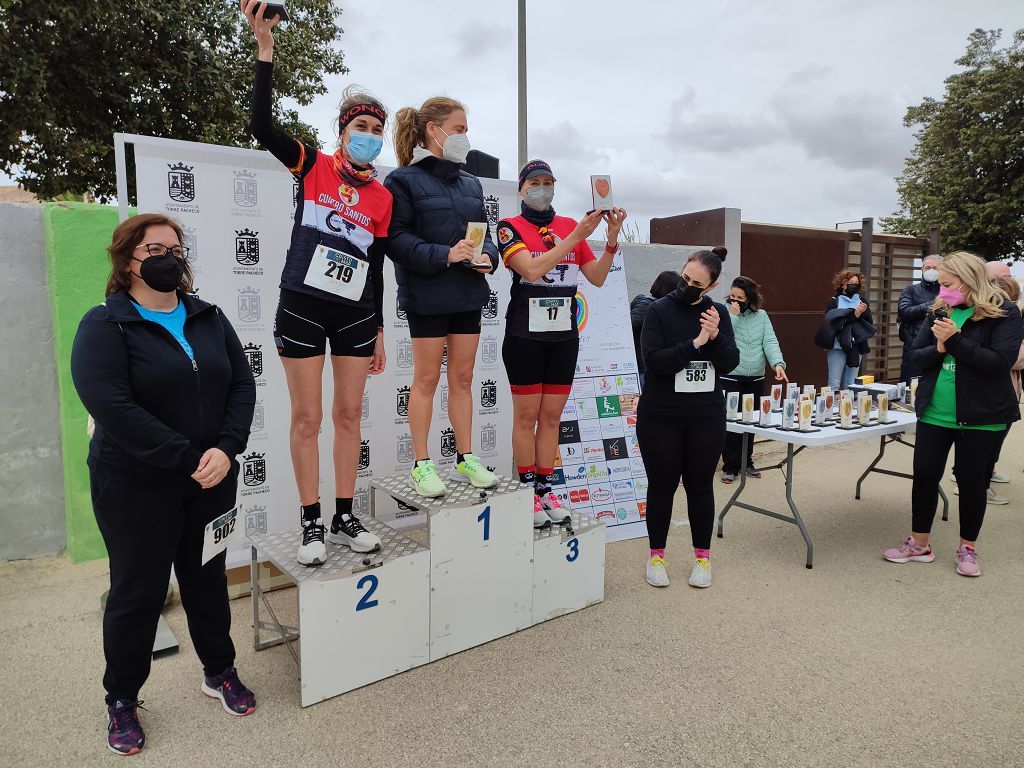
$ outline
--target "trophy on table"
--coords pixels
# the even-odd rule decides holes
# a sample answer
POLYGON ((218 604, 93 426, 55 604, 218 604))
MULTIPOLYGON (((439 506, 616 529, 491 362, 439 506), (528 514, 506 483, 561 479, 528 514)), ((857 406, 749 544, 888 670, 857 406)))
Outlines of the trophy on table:
POLYGON ((883 424, 888 424, 893 423, 897 420, 889 418, 889 399, 887 394, 882 393, 877 396, 877 413, 878 423, 883 424))
POLYGON ((773 397, 761 397, 760 408, 760 425, 764 427, 768 427, 772 426, 773 418, 772 419, 773 403, 773 397))
POLYGON ((727 392, 726 397, 727 411, 726 416, 727 420, 734 421, 739 420, 739 393, 735 392, 727 392))
POLYGON ((815 402, 815 418, 814 423, 818 426, 823 426, 831 423, 831 411, 828 407, 826 396, 819 395, 815 402))
POLYGON ((816 387, 813 385, 804 385, 803 390, 803 394, 813 401, 816 394, 816 387))
POLYGON ((911 380, 909 390, 909 400, 908 405, 911 407, 916 407, 916 401, 917 391, 919 384, 919 377, 913 377, 911 380))
POLYGON ((896 386, 896 400, 900 402, 906 402, 907 392, 907 387, 906 382, 900 381, 896 386))
POLYGON ((787 398, 783 405, 783 414, 782 423, 778 428, 785 431, 791 431, 796 428, 795 424, 797 405, 797 400, 789 398, 787 398))
POLYGON ((842 397, 839 403, 839 412, 840 422, 837 428, 844 430, 860 429, 860 426, 853 423, 853 402, 852 398, 842 397))
POLYGON ((770 392, 770 397, 772 404, 772 410, 779 413, 782 409, 783 393, 783 384, 772 384, 770 392))
POLYGON ((858 421, 860 425, 864 427, 869 426, 871 417, 871 406, 872 398, 870 393, 863 392, 859 394, 857 402, 858 416, 858 421))
POLYGON ((792 382, 788 382, 786 388, 786 399, 793 399, 798 398, 800 390, 799 384, 792 382))
POLYGON ((742 400, 742 422, 748 424, 754 424, 754 395, 751 393, 744 393, 742 400))

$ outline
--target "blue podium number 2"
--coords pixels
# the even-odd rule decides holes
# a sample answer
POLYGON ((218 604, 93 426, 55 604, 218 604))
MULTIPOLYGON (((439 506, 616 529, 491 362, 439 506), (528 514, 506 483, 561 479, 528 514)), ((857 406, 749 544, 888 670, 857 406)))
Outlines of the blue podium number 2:
POLYGON ((490 517, 491 507, 487 505, 476 520, 483 523, 483 541, 488 541, 490 533, 490 517))
POLYGON ((578 538, 574 538, 565 543, 570 553, 565 556, 566 562, 573 562, 579 557, 579 545, 578 538))
POLYGON ((376 575, 370 574, 360 579, 357 585, 357 589, 362 589, 365 587, 369 587, 357 604, 356 609, 357 612, 374 607, 378 605, 378 600, 371 598, 379 585, 379 580, 376 575))

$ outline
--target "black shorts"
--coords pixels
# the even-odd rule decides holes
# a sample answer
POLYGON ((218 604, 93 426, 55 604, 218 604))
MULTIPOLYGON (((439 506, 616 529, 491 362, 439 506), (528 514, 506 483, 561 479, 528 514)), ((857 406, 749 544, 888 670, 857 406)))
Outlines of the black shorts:
POLYGON ((506 335, 503 342, 502 355, 513 395, 550 394, 569 394, 575 377, 579 346, 578 337, 557 341, 540 341, 518 336, 506 335))
POLYGON ((323 299, 306 294, 281 288, 280 298, 274 325, 274 336, 279 356, 287 358, 306 358, 325 355, 328 339, 333 356, 369 357, 373 355, 377 333, 377 319, 373 308, 355 306, 323 299))
POLYGON ((481 310, 473 310, 465 312, 434 315, 424 315, 406 311, 411 338, 438 338, 445 337, 450 334, 481 334, 481 310))

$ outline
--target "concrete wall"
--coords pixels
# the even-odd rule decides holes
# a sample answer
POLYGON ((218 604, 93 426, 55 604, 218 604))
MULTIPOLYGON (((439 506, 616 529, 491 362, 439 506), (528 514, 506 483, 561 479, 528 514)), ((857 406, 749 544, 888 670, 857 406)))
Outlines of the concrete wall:
POLYGON ((34 204, 1 203, 0 208, 0 306, 0 360, 0 471, 0 560, 25 558, 61 552, 65 544, 65 508, 57 389, 53 341, 53 325, 46 273, 43 206, 34 204))

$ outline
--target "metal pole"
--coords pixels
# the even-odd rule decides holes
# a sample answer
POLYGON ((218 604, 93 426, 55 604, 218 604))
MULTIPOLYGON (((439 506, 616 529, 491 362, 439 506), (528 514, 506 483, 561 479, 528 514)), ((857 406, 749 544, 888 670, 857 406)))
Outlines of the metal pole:
POLYGON ((870 283, 872 275, 873 257, 873 218, 863 218, 861 232, 861 247, 860 270, 865 277, 865 285, 862 286, 861 297, 863 301, 868 302, 870 294, 870 283))
POLYGON ((518 0, 518 149, 519 169, 528 161, 527 138, 527 79, 526 56, 526 0, 518 0))

